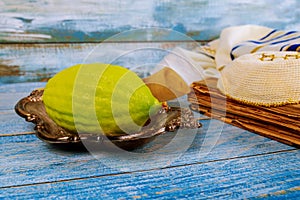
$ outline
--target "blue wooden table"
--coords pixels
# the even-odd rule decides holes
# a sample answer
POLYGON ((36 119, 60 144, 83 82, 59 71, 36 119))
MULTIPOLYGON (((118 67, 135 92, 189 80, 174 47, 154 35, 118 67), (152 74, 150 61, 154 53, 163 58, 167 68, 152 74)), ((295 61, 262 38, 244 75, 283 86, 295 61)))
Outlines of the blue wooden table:
POLYGON ((262 25, 285 29, 299 28, 299 11, 287 12, 290 8, 299 8, 299 1, 277 1, 269 7, 269 1, 250 2, 242 1, 208 1, 202 0, 182 1, 125 1, 121 0, 113 1, 104 0, 76 1, 15 1, 3 0, 0 4, 0 163, 0 199, 152 199, 156 198, 171 199, 299 199, 300 195, 300 150, 213 119, 202 120, 203 127, 196 130, 182 130, 178 132, 163 134, 142 148, 129 152, 118 153, 106 151, 100 152, 90 152, 79 149, 69 149, 47 144, 36 137, 33 124, 27 122, 15 113, 14 106, 22 98, 30 94, 31 90, 44 87, 48 78, 66 67, 82 62, 111 62, 135 69, 148 63, 158 63, 169 51, 178 46, 188 49, 192 49, 203 42, 217 37, 221 29, 227 26, 255 22, 262 25), (157 27, 146 34, 137 32, 122 35, 112 40, 107 38, 123 31, 149 27, 157 27), (182 33, 185 37, 169 34, 174 32, 182 33), (172 32, 162 30, 156 28, 166 28, 172 32))

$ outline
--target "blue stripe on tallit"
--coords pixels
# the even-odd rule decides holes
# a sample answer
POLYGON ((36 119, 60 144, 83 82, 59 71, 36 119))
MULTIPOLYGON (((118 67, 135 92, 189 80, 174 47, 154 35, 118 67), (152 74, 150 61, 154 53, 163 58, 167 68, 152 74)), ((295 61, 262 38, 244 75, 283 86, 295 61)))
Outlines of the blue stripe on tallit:
POLYGON ((238 44, 231 49, 230 56, 233 61, 235 59, 237 55, 234 55, 234 52, 238 53, 238 49, 241 47, 246 46, 246 48, 249 44, 249 53, 253 51, 253 50, 260 45, 264 45, 265 48, 267 48, 269 44, 270 48, 271 47, 270 50, 275 49, 271 46, 276 46, 276 49, 280 49, 280 51, 283 51, 288 45, 289 47, 285 50, 288 51, 300 51, 300 46, 299 42, 300 36, 300 32, 296 31, 291 31, 287 32, 279 31, 282 32, 281 34, 275 37, 273 35, 279 32, 278 30, 274 29, 266 35, 261 38, 262 39, 256 40, 249 40, 242 43, 238 44), (292 44, 294 39, 296 44, 292 44), (292 34, 296 34, 297 35, 292 35, 292 34), (284 43, 288 43, 289 44, 284 44, 284 43), (253 47, 254 44, 256 47, 253 47), (292 37, 290 38, 287 37, 292 37), (282 46, 279 45, 281 44, 282 46))
POLYGON ((233 61, 235 58, 235 57, 232 52, 236 49, 241 46, 244 46, 242 45, 238 45, 234 47, 233 47, 230 53, 230 56, 233 61))
POLYGON ((300 36, 296 36, 298 37, 291 38, 284 40, 279 41, 271 43, 269 44, 272 45, 282 43, 293 40, 298 39, 300 38, 300 36))
POLYGON ((278 31, 278 30, 275 29, 273 30, 268 34, 260 39, 258 40, 264 40, 265 39, 274 33, 278 31))
POLYGON ((266 41, 263 41, 264 43, 279 39, 284 37, 295 33, 300 33, 296 31, 290 31, 288 32, 287 32, 283 34, 276 37, 270 39, 266 41))
POLYGON ((286 51, 297 51, 297 49, 300 53, 300 44, 295 44, 291 45, 288 49, 287 47, 286 51))
POLYGON ((270 42, 274 40, 280 39, 280 38, 293 34, 298 32, 296 31, 292 31, 288 32, 282 35, 278 36, 274 38, 272 38, 268 40, 264 41, 254 40, 249 40, 245 42, 248 42, 256 44, 262 44, 270 42))
POLYGON ((291 45, 289 44, 285 44, 287 45, 283 45, 280 49, 279 51, 283 51, 283 50, 285 47, 291 45))
POLYGON ((214 60, 215 58, 215 57, 204 52, 196 52, 199 53, 208 57, 214 60))

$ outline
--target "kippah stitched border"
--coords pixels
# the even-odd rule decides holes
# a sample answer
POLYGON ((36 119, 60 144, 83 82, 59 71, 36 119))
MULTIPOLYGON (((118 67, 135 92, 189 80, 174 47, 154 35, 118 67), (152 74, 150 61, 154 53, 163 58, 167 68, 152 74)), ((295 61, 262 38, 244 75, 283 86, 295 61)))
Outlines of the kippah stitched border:
POLYGON ((218 87, 222 93, 223 93, 228 97, 243 103, 252 105, 272 107, 273 106, 280 106, 288 104, 293 104, 300 103, 300 52, 288 51, 283 52, 275 51, 267 51, 251 54, 246 54, 239 57, 226 66, 221 72, 221 77, 218 82, 218 87))

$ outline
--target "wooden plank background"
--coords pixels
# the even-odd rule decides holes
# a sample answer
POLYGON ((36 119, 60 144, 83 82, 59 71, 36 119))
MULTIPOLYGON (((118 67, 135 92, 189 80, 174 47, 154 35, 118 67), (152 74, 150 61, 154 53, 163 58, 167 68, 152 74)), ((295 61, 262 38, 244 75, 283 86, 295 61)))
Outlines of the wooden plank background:
MULTIPOLYGON (((210 40, 218 36, 219 32, 225 27, 244 24, 258 24, 280 29, 299 29, 299 12, 300 2, 296 0, 262 0, 258 1, 238 0, 224 0, 220 1, 216 0, 178 0, 174 1, 166 0, 149 0, 145 1, 133 0, 116 0, 112 1, 108 0, 45 0, 41 1, 23 0, 2 0, 0 3, 0 42, 98 42, 104 40, 113 35, 120 32, 135 29, 150 27, 157 27, 171 29, 185 34, 196 40, 210 40)), ((155 34, 147 38, 152 41, 156 39, 155 34)), ((143 40, 146 38, 136 36, 134 40, 143 40)), ((128 38, 129 41, 134 38, 128 38)))
POLYGON ((0 44, 0 50, 1 54, 0 61, 0 85, 3 84, 23 82, 44 81, 59 71, 70 66, 81 63, 91 63, 95 62, 110 63, 120 65, 130 69, 137 69, 134 71, 138 72, 138 67, 145 66, 147 62, 149 66, 143 68, 149 70, 150 65, 153 67, 162 60, 164 56, 168 54, 175 46, 180 46, 187 49, 192 49, 200 44, 193 42, 170 42, 139 42, 127 43, 120 42, 98 43, 58 43, 36 44, 0 44))
MULTIPOLYGON (((136 153, 141 153, 141 157, 129 157, 121 158, 110 152, 101 152, 100 157, 96 157, 87 152, 75 150, 62 149, 45 143, 37 138, 34 134, 33 125, 21 118, 13 111, 13 107, 20 97, 28 95, 33 88, 43 87, 45 83, 41 82, 32 83, 20 83, 4 84, 0 86, 0 172, 0 199, 21 199, 40 198, 55 199, 60 198, 64 199, 75 198, 96 198, 113 199, 124 198, 137 199, 141 198, 146 199, 179 197, 177 198, 205 199, 209 198, 218 199, 265 198, 297 198, 300 193, 300 173, 299 166, 300 154, 299 150, 227 124, 214 120, 208 120, 202 121, 204 127, 198 130, 188 149, 179 153, 175 151, 154 152, 173 139, 174 133, 164 134, 141 149, 136 150, 136 153), (142 153, 155 152, 151 160, 146 160, 142 153), (129 167, 137 164, 137 167, 129 167)), ((189 142, 188 131, 183 134, 177 136, 181 142, 189 142)))
MULTIPOLYGON (((0 199, 24 199, 37 198, 52 199, 89 198, 116 199, 126 198, 131 199, 176 198, 205 199, 210 198, 217 199, 266 198, 297 198, 300 194, 299 150, 294 148, 215 120, 203 120, 203 128, 199 129, 191 145, 177 158, 176 152, 157 153, 154 162, 147 162, 142 158, 137 159, 133 158, 120 159, 112 153, 103 152, 103 158, 97 159, 87 152, 64 150, 40 141, 34 134, 34 125, 19 117, 14 111, 14 106, 19 99, 27 95, 35 88, 44 87, 45 81, 59 71, 74 64, 93 62, 112 62, 134 70, 143 75, 139 67, 152 67, 177 45, 190 50, 205 42, 217 38, 222 29, 229 26, 247 24, 257 24, 285 30, 300 30, 300 0, 262 0, 258 1, 238 0, 179 0, 175 1, 167 0, 61 0, 0 0, 0 191, 0 199), (119 32, 124 34, 113 41, 102 43, 119 32), (152 28, 145 34, 138 31, 131 34, 125 31, 152 28), (139 169, 128 167, 128 163, 140 163, 139 169), (113 168, 106 164, 119 164, 113 168), (185 37, 177 36, 183 33, 185 37)), ((161 135, 136 153, 145 153, 155 151, 172 140, 173 134, 161 135)), ((189 139, 184 135, 178 137, 184 142, 189 139)))
MULTIPOLYGON (((137 49, 145 46, 145 41, 152 42, 156 40, 157 44, 150 44, 154 48, 160 48, 164 50, 172 49, 179 42, 208 41, 218 37, 222 29, 229 26, 248 24, 254 24, 268 26, 272 28, 290 30, 299 30, 300 24, 298 18, 299 14, 300 1, 294 0, 285 1, 279 0, 267 0, 255 1, 239 0, 235 1, 227 0, 220 1, 198 0, 180 0, 176 1, 164 0, 149 0, 145 1, 131 0, 77 0, 73 1, 67 0, 60 1, 54 0, 33 1, 29 0, 1 0, 0 5, 0 84, 40 81, 44 81, 62 69, 77 63, 82 63, 88 54, 101 42, 106 41, 116 34, 122 33, 122 37, 118 37, 113 40, 113 44, 108 44, 99 51, 93 54, 94 58, 88 62, 107 62, 106 55, 119 55, 116 49, 126 50, 129 45, 121 45, 125 42, 134 42, 137 49), (169 47, 163 46, 162 41, 172 43, 169 47), (147 33, 137 31, 148 27, 147 33)), ((148 57, 148 62, 157 63, 167 52, 156 52, 140 58, 140 61, 134 61, 126 62, 129 68, 148 57)), ((189 48, 193 47, 186 44, 182 47, 189 48)), ((115 64, 124 64, 124 61, 120 61, 115 64)))

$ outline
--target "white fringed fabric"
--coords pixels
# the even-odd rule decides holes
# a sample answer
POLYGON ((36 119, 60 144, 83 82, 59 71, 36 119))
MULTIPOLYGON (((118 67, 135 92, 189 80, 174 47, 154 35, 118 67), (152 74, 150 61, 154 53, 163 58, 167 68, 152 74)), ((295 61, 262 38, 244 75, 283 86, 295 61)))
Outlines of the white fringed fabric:
POLYGON ((226 28, 222 31, 219 38, 205 45, 190 51, 181 48, 177 48, 171 53, 165 57, 155 70, 155 73, 164 67, 169 67, 179 74, 188 85, 195 81, 199 81, 211 77, 218 78, 218 89, 229 97, 248 104, 267 106, 277 106, 287 104, 300 102, 300 52, 300 32, 294 31, 275 30, 267 27, 254 25, 245 25, 226 28))

